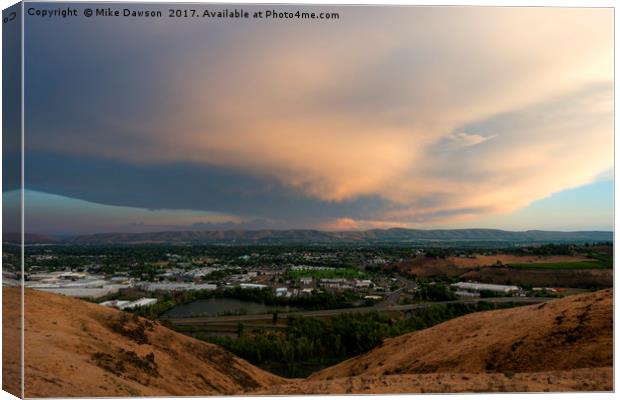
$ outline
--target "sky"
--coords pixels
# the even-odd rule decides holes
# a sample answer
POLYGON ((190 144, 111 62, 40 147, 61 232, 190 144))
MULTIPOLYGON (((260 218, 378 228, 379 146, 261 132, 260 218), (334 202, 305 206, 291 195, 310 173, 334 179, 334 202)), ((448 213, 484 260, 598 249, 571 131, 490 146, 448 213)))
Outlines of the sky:
MULTIPOLYGON (((180 229, 272 229, 305 228, 336 230, 400 227, 425 228, 485 227, 518 230, 534 229, 565 230, 613 229, 613 13, 611 9, 452 7, 347 7, 330 7, 341 19, 328 21, 196 20, 99 18, 51 19, 28 17, 25 22, 25 178, 26 230, 59 234, 180 229)), ((14 186, 4 184, 4 199, 17 198, 14 186)), ((287 8, 324 11, 328 6, 287 8)))

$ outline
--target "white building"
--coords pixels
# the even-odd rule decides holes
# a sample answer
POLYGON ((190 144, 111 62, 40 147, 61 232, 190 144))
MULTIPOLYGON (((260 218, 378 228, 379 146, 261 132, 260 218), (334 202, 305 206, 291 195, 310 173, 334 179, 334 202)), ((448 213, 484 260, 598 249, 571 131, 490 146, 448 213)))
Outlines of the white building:
POLYGON ((355 285, 358 288, 369 288, 372 284, 371 280, 356 280, 355 285))
POLYGON ((156 298, 141 298, 139 299, 134 301, 124 306, 124 309, 130 309, 138 307, 142 307, 152 305, 157 303, 158 299, 156 298))
POLYGON ((346 283, 347 281, 347 279, 343 278, 322 278, 324 279, 320 279, 320 282, 324 284, 329 284, 346 283))
POLYGON ((511 285, 485 284, 485 283, 470 282, 460 282, 450 285, 462 291, 474 292, 478 293, 483 290, 490 291, 495 293, 507 295, 508 294, 518 293, 521 289, 517 286, 511 285))
POLYGON ((90 275, 85 272, 58 271, 46 272, 30 274, 26 277, 30 281, 37 281, 51 283, 56 283, 66 281, 72 281, 81 280, 89 278, 97 278, 101 279, 102 277, 98 276, 90 275))
POLYGON ((166 291, 170 292, 175 291, 205 290, 213 290, 217 289, 217 285, 213 284, 201 284, 178 282, 163 283, 148 282, 144 282, 139 284, 140 288, 146 291, 166 291))
POLYGON ((141 298, 135 301, 119 300, 113 300, 100 303, 100 305, 108 306, 109 307, 113 307, 121 310, 152 305, 157 303, 157 298, 141 298))
POLYGON ((268 287, 267 285, 250 283, 241 283, 239 286, 243 289, 263 289, 268 287))
POLYGON ((28 275, 29 280, 25 281, 24 285, 25 287, 52 293, 60 294, 72 297, 97 299, 104 296, 110 294, 118 293, 120 289, 130 288, 130 284, 118 284, 105 280, 101 276, 88 274, 83 272, 74 272, 59 271, 55 272, 28 275))
POLYGON ((84 288, 76 287, 72 288, 58 287, 37 287, 33 289, 51 293, 59 294, 71 297, 93 299, 97 299, 106 296, 106 295, 118 293, 120 285, 107 285, 107 286, 96 288, 84 288))
POLYGON ((119 309, 123 309, 124 306, 132 302, 128 300, 109 300, 111 301, 106 301, 98 304, 108 307, 113 307, 119 309))
POLYGON ((475 298, 480 297, 480 294, 476 292, 462 291, 457 290, 454 294, 458 297, 467 298, 475 298))

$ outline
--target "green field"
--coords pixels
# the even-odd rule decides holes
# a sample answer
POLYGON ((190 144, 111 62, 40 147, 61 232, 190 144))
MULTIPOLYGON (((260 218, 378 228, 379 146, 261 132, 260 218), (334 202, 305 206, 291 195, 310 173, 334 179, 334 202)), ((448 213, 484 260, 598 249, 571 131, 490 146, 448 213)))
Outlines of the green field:
POLYGON ((509 267, 516 269, 564 269, 562 270, 571 269, 608 269, 613 267, 613 261, 605 258, 601 258, 588 261, 562 262, 536 263, 510 264, 509 267))

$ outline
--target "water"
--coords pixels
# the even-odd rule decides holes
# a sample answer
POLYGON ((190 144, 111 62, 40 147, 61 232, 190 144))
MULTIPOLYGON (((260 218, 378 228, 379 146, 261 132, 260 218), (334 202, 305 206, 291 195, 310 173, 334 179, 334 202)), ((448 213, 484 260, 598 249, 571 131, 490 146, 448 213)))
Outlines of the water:
MULTIPOLYGON (((205 317, 231 315, 268 314, 276 311, 276 306, 270 306, 260 303, 250 302, 236 299, 224 298, 211 298, 198 300, 187 304, 178 305, 164 313, 165 318, 205 317)), ((292 310, 287 306, 277 306, 277 312, 286 312, 292 310)))

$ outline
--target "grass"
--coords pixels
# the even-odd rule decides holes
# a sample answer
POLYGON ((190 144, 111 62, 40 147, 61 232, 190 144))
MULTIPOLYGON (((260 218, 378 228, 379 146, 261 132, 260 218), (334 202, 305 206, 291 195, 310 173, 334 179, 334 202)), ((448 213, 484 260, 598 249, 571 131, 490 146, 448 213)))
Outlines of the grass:
POLYGON ((546 269, 550 270, 559 269, 608 269, 613 267, 613 263, 606 262, 606 260, 602 260, 596 259, 597 260, 586 261, 564 262, 535 263, 509 264, 509 267, 515 269, 546 269))

